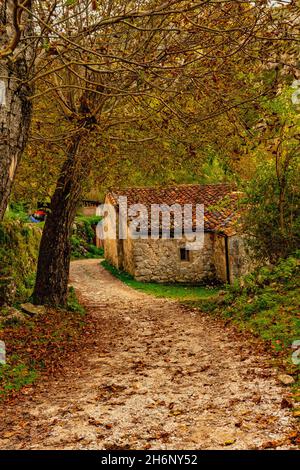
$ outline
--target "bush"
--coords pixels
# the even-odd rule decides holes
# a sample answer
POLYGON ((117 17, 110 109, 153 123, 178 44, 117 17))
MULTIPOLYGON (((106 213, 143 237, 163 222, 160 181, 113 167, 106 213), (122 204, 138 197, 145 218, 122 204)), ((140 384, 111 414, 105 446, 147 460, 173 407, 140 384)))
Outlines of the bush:
POLYGON ((294 252, 300 245, 300 185, 298 179, 299 165, 295 160, 286 173, 286 186, 284 192, 284 200, 282 205, 284 226, 282 226, 281 216, 280 201, 281 194, 274 162, 265 163, 258 170, 255 176, 246 189, 246 195, 244 203, 247 208, 244 217, 243 223, 245 232, 248 234, 248 241, 251 249, 257 259, 264 261, 269 261, 274 264, 281 258, 285 258, 294 252))
POLYGON ((11 204, 5 214, 5 220, 15 220, 24 222, 28 222, 29 218, 28 217, 28 213, 26 208, 26 204, 25 204, 21 202, 16 202, 11 204))
POLYGON ((95 217, 81 217, 76 217, 73 230, 73 234, 70 239, 71 244, 72 256, 73 259, 88 258, 99 258, 103 257, 104 253, 103 248, 97 248, 94 243, 95 233, 95 228, 98 223, 101 219, 101 217, 93 216, 95 217))

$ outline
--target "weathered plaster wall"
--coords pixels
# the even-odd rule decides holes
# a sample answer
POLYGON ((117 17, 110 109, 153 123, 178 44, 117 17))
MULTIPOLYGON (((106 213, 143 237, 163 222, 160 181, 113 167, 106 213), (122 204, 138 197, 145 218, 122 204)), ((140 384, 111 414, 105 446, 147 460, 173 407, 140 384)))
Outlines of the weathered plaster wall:
POLYGON ((227 281, 226 257, 225 252, 225 237, 215 234, 214 235, 213 261, 215 266, 216 274, 216 278, 220 281, 224 283, 228 282, 227 281))
MULTIPOLYGON (((126 239, 108 239, 110 238, 104 240, 104 254, 106 259, 112 264, 119 269, 125 271, 134 276, 135 274, 134 244, 136 240, 132 240, 128 235, 126 239)), ((118 236, 118 233, 115 235, 118 236)), ((117 226, 118 228, 118 221, 117 226)))
POLYGON ((122 242, 123 252, 123 265, 122 269, 130 274, 134 276, 135 274, 135 268, 134 247, 134 242, 135 241, 130 238, 118 242, 121 244, 122 242))
MULTIPOLYGON (((120 259, 119 246, 118 248, 119 241, 108 235, 110 231, 116 238, 116 227, 114 227, 114 219, 109 212, 106 215, 106 219, 104 224, 103 229, 109 237, 104 239, 104 255, 106 260, 111 264, 119 269, 122 269, 122 259, 120 259)), ((107 205, 111 204, 110 198, 106 195, 105 202, 107 205)), ((98 208, 96 212, 99 216, 99 212, 98 208)))
POLYGON ((117 244, 117 240, 111 239, 105 239, 104 242, 104 255, 106 260, 111 264, 120 269, 118 255, 117 244))

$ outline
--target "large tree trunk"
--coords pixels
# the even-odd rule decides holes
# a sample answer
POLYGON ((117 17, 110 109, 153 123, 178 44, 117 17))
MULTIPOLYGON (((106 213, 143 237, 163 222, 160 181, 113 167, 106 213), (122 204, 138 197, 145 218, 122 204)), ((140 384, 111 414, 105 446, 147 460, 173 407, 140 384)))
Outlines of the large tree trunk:
POLYGON ((18 165, 27 142, 32 112, 32 107, 28 98, 31 94, 31 90, 28 86, 19 84, 18 77, 25 76, 22 72, 24 64, 20 63, 8 64, 0 64, 0 75, 7 78, 0 80, 4 84, 4 88, 6 92, 6 105, 0 105, 0 127, 1 131, 0 140, 0 220, 3 218, 11 191, 16 171, 18 165))
POLYGON ((86 176, 87 168, 84 168, 80 158, 76 158, 80 141, 80 135, 76 140, 70 145, 67 158, 64 164, 53 196, 51 201, 50 212, 46 219, 41 242, 39 254, 36 283, 34 290, 33 299, 34 303, 61 306, 65 306, 67 299, 70 256, 70 238, 73 222, 76 214, 76 210, 82 191, 82 180, 86 176))
POLYGON ((0 28, 1 32, 0 45, 0 52, 4 55, 0 60, 0 222, 5 212, 15 175, 16 170, 28 138, 29 129, 32 112, 31 102, 27 99, 32 95, 32 87, 26 83, 32 63, 32 49, 29 40, 24 39, 25 35, 30 34, 32 27, 31 18, 26 14, 23 15, 22 31, 19 36, 22 37, 22 43, 18 44, 13 53, 5 55, 4 52, 13 37, 14 2, 10 0, 4 0, 0 8, 0 28))

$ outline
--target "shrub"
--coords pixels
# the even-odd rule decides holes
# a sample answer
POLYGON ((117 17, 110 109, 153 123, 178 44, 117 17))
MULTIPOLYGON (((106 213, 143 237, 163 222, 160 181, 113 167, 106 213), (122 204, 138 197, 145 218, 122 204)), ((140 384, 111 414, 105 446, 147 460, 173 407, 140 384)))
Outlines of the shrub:
POLYGON ((24 222, 28 222, 28 213, 26 208, 26 204, 25 204, 21 202, 16 202, 11 204, 5 214, 5 220, 15 220, 24 222))
POLYGON ((275 161, 264 162, 264 165, 259 166, 254 178, 250 181, 245 189, 245 197, 243 201, 245 208, 243 220, 244 233, 248 234, 248 243, 251 251, 255 254, 255 258, 264 262, 268 261, 274 264, 281 258, 285 258, 293 253, 300 245, 300 185, 298 176, 299 172, 299 159, 294 158, 284 172, 284 183, 282 182, 283 176, 280 179, 277 174, 275 161))
POLYGON ((72 254, 72 258, 76 259, 83 258, 96 258, 103 257, 104 252, 102 248, 97 248, 94 244, 95 232, 95 228, 97 224, 101 219, 101 217, 93 216, 95 217, 81 217, 76 218, 73 230, 73 234, 70 239, 71 245, 72 254))

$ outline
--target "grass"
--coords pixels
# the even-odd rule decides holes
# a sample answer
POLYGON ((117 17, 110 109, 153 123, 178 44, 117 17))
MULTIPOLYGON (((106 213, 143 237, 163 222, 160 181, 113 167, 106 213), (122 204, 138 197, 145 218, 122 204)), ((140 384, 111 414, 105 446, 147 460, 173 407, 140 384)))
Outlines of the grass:
MULTIPOLYGON (((30 369, 24 364, 17 364, 14 366, 7 364, 0 366, 0 386, 1 384, 0 393, 0 399, 5 398, 11 394, 11 393, 15 393, 22 389, 25 386, 30 385, 36 381, 38 377, 37 371, 30 369)), ((19 360, 18 356, 14 358, 16 362, 19 360)))
POLYGON ((177 284, 170 284, 148 283, 137 281, 129 274, 119 270, 105 260, 101 262, 101 263, 104 268, 127 285, 139 291, 161 298, 166 298, 180 300, 196 301, 200 299, 207 299, 216 294, 220 290, 215 288, 202 286, 188 286, 177 284))
POLYGON ((0 401, 14 396, 24 387, 33 384, 39 377, 41 373, 50 373, 61 368, 61 360, 77 347, 82 338, 82 334, 86 325, 85 311, 78 301, 75 294, 74 289, 70 288, 67 309, 56 309, 48 308, 46 313, 27 318, 24 322, 15 322, 8 324, 1 323, 5 318, 5 309, 2 309, 0 319, 0 339, 5 342, 7 353, 7 363, 0 366, 0 401))
POLYGON ((85 309, 79 302, 76 295, 75 290, 73 286, 72 285, 69 289, 69 293, 67 303, 67 310, 71 312, 80 313, 78 314, 84 315, 85 313, 85 309))
POLYGON ((15 204, 11 204, 7 211, 6 211, 4 216, 4 220, 12 221, 13 220, 21 221, 28 224, 29 220, 28 214, 24 205, 25 204, 19 203, 13 203, 15 204))

